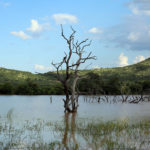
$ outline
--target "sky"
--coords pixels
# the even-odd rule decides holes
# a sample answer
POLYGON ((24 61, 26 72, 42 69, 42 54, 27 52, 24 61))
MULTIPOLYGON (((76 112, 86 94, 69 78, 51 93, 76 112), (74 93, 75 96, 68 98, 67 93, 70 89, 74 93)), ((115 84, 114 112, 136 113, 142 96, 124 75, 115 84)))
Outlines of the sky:
POLYGON ((67 43, 61 36, 61 31, 60 24, 63 24, 64 34, 68 37, 71 33, 71 26, 77 31, 74 39, 81 41, 87 38, 92 41, 91 46, 86 49, 85 57, 90 51, 98 58, 95 60, 90 60, 81 66, 81 69, 88 69, 114 67, 121 67, 133 64, 144 60, 150 56, 150 0, 54 0, 56 1, 48 0, 23 0, 25 1, 17 0, 0 0, 0 67, 32 72, 32 73, 41 72, 46 72, 55 70, 51 63, 52 61, 56 63, 61 61, 64 56, 64 52, 67 52, 67 43))

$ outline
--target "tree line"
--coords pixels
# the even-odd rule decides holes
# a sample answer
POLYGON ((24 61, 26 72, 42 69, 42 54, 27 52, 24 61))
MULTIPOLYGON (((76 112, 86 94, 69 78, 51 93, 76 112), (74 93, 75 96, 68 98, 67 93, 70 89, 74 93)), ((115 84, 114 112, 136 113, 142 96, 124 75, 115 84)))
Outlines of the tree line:
MULTIPOLYGON (((99 95, 97 94, 106 95, 112 95, 131 94, 140 94, 144 92, 149 92, 150 88, 150 80, 132 81, 129 80, 125 81, 120 80, 119 77, 115 76, 108 79, 104 79, 99 75, 95 73, 91 72, 89 72, 86 76, 85 78, 81 78, 78 82, 76 87, 78 92, 83 95, 99 95)), ((32 80, 28 79, 26 81, 22 83, 16 84, 15 85, 10 82, 5 82, 7 83, 0 84, 0 94, 4 94, 9 95, 13 94, 18 95, 64 95, 64 89, 62 85, 59 82, 52 86, 48 85, 41 85, 32 80)))
POLYGON ((126 79, 128 80, 122 80, 118 77, 120 76, 113 76, 110 78, 109 79, 105 78, 105 79, 99 75, 95 73, 91 72, 89 73, 88 73, 87 77, 81 80, 78 85, 79 91, 84 94, 94 95, 98 94, 107 95, 114 95, 131 94, 141 94, 143 93, 150 92, 150 80, 147 80, 133 81, 126 79))
POLYGON ((26 81, 22 83, 16 84, 15 85, 10 82, 5 82, 7 83, 0 84, 0 94, 9 95, 61 95, 63 94, 63 90, 60 84, 58 83, 57 85, 57 82, 54 86, 42 85, 41 85, 37 83, 36 82, 29 79, 26 80, 26 81))

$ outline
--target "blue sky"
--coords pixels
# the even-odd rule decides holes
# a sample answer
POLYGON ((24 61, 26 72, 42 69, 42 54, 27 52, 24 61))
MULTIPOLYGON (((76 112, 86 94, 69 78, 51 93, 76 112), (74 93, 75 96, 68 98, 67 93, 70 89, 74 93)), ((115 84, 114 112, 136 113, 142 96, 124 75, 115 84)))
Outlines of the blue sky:
POLYGON ((67 51, 66 43, 60 35, 61 31, 60 28, 60 24, 63 24, 64 32, 67 36, 71 33, 70 26, 72 25, 75 30, 77 31, 76 38, 80 40, 88 38, 92 40, 92 45, 87 50, 87 52, 92 51, 93 55, 97 55, 97 60, 88 62, 81 67, 82 70, 90 64, 92 64, 87 68, 113 67, 129 65, 144 60, 150 56, 150 4, 150 0, 82 0, 62 0, 64 1, 57 0, 53 1, 47 0, 42 1, 40 0, 27 0, 23 1, 17 0, 0 0, 0 16, 1 20, 0 25, 0 67, 33 72, 46 72, 54 69, 51 64, 52 61, 59 62, 64 55, 64 51, 67 51))

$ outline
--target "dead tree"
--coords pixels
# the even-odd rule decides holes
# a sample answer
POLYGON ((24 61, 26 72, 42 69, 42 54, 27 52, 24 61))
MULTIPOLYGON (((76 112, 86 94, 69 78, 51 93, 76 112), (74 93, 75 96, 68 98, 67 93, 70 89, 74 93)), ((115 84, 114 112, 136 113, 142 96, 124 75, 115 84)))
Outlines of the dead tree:
POLYGON ((53 63, 52 61, 52 65, 56 68, 58 80, 62 83, 63 87, 64 87, 65 99, 63 99, 64 103, 65 112, 76 112, 78 107, 78 101, 79 93, 78 93, 76 88, 77 82, 79 79, 80 78, 78 73, 80 65, 85 63, 88 60, 92 59, 96 59, 96 57, 95 56, 91 56, 92 54, 92 52, 88 53, 85 58, 83 55, 85 52, 85 48, 89 47, 91 44, 91 40, 90 43, 88 39, 86 39, 80 42, 79 41, 75 41, 75 35, 76 31, 71 27, 72 32, 68 39, 64 34, 64 33, 62 25, 61 26, 61 35, 64 39, 66 42, 68 46, 68 53, 65 53, 65 56, 60 63, 53 63), (74 62, 72 62, 72 58, 77 60, 74 62))

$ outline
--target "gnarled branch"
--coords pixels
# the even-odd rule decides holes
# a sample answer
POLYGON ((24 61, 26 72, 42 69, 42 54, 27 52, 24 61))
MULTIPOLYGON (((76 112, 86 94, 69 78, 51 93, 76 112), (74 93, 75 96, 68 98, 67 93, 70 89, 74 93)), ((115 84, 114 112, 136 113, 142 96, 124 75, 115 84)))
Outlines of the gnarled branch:
POLYGON ((64 90, 66 97, 66 99, 64 99, 64 103, 65 111, 71 111, 73 112, 77 110, 78 104, 78 96, 79 96, 76 91, 76 86, 78 79, 79 81, 79 77, 78 73, 80 65, 84 63, 88 60, 92 60, 91 59, 95 60, 96 58, 96 56, 92 56, 92 52, 88 52, 90 53, 85 57, 83 56, 85 48, 90 46, 92 42, 87 39, 84 40, 80 42, 78 41, 79 40, 75 41, 75 35, 76 31, 71 27, 72 32, 68 38, 64 35, 63 27, 61 24, 61 35, 67 42, 68 48, 69 50, 67 54, 65 51, 65 56, 60 63, 56 63, 56 64, 52 62, 52 65, 56 68, 57 72, 58 80, 63 84, 64 90), (65 78, 62 78, 62 76, 60 73, 60 68, 64 65, 65 65, 65 69, 64 67, 65 73, 65 78), (77 60, 73 63, 71 65, 71 60, 74 55, 76 56, 77 60), (71 95, 70 97, 69 93, 71 89, 71 95))

